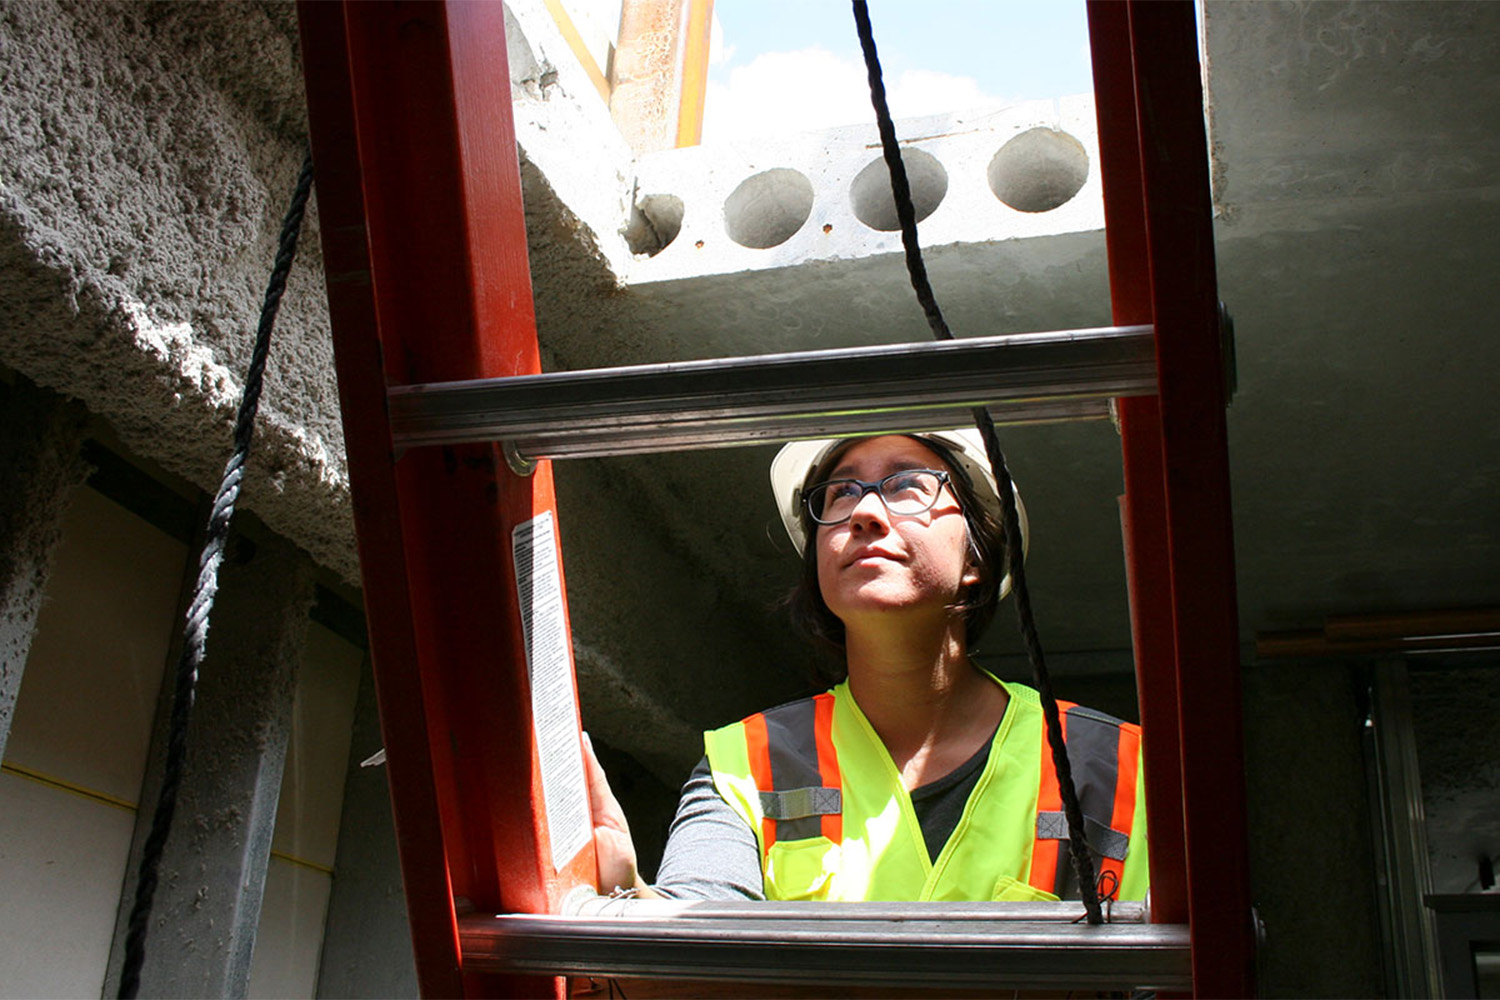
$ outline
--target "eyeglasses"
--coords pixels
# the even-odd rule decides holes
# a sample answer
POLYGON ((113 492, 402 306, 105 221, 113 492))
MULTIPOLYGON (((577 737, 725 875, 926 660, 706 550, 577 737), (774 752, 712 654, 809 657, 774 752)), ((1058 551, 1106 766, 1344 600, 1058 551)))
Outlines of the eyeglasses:
POLYGON ((925 512, 935 505, 945 484, 950 482, 949 472, 928 469, 911 469, 897 472, 877 481, 869 482, 853 479, 832 480, 811 487, 804 493, 803 501, 812 520, 821 525, 836 525, 848 521, 866 493, 876 492, 889 512, 898 515, 913 515, 925 512))

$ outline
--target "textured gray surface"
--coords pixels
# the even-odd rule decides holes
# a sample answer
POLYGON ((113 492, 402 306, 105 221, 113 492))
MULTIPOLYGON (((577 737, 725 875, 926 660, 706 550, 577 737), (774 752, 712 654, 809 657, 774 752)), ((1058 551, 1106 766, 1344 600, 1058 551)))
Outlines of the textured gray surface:
MULTIPOLYGON (((1500 307, 1494 283, 1474 279, 1494 266, 1500 123, 1490 93, 1500 9, 1481 4, 1208 4, 1207 25, 1222 294, 1236 316, 1241 390, 1229 414, 1243 633, 1315 624, 1325 613, 1500 600, 1492 567, 1500 553, 1500 481, 1489 458, 1500 443, 1500 419, 1483 374, 1500 364, 1498 341, 1474 334, 1500 307)), ((0 360, 90 405, 135 449, 206 488, 217 478, 258 297, 304 132, 293 13, 285 4, 38 4, 4 7, 3 134, 10 154, 0 169, 0 360)), ((692 762, 692 731, 779 699, 796 682, 799 654, 768 607, 791 580, 762 480, 767 448, 596 462, 558 475, 585 705, 601 734, 672 781, 692 762), (725 683, 693 683, 705 668, 725 683)), ((926 337, 896 256, 886 255, 621 287, 614 270, 622 250, 608 217, 630 187, 615 145, 600 147, 603 176, 590 182, 547 121, 587 122, 588 93, 558 69, 546 27, 527 21, 531 61, 518 60, 517 105, 537 315, 548 365, 568 368, 926 337)), ((1117 438, 1101 423, 1009 429, 1007 452, 1034 515, 1033 587, 1044 638, 1058 655, 1107 653, 1129 647, 1115 496, 1120 487, 1117 438)), ((286 303, 244 504, 346 578, 354 573, 341 445, 320 292, 314 218, 286 303)), ((1106 323, 1108 310, 1100 234, 1082 233, 928 248, 929 270, 953 325, 964 334, 1106 323)), ((1009 629, 994 630, 989 653, 1015 653, 1009 629)))
MULTIPOLYGON (((270 536, 256 544, 238 538, 223 566, 211 618, 206 665, 199 676, 175 816, 160 865, 141 974, 140 993, 146 996, 245 996, 249 978, 291 724, 296 677, 303 654, 314 593, 312 563, 287 542, 270 536)), ((106 984, 106 996, 117 992, 141 851, 154 819, 154 807, 139 810, 106 984)), ((139 801, 156 804, 161 786, 165 744, 160 736, 166 712, 158 712, 158 732, 139 801)), ((175 682, 175 662, 163 677, 167 691, 175 682)))
POLYGON ((55 550, 61 538, 63 516, 72 493, 85 479, 89 470, 79 454, 83 428, 82 410, 22 379, 0 381, 0 481, 7 485, 0 493, 0 753, 3 757, 55 550))
POLYGON ((1353 668, 1341 664, 1312 666, 1263 665, 1249 669, 1244 678, 1246 755, 1252 901, 1266 927, 1266 942, 1259 954, 1259 989, 1262 996, 1380 996, 1383 990, 1372 842, 1360 739, 1364 717, 1357 711, 1353 668))
MULTIPOLYGON (((1500 5, 1476 3, 1212 3, 1205 4, 1221 294, 1237 319, 1240 392, 1229 414, 1242 638, 1269 629, 1316 626, 1325 614, 1500 603, 1500 412, 1491 395, 1500 342, 1488 333, 1499 310, 1500 216, 1500 5)), ((137 452, 208 490, 218 480, 256 309, 305 132, 293 10, 283 3, 37 3, 0 4, 0 363, 83 402, 137 452)), ((592 462, 558 470, 585 723, 673 785, 696 757, 696 731, 791 696, 804 658, 769 606, 795 573, 764 490, 765 448, 592 462)), ((562 145, 588 95, 538 51, 516 80, 530 249, 540 332, 548 365, 567 368, 926 337, 894 255, 622 287, 610 262, 622 253, 609 206, 627 203, 631 181, 609 142, 582 158, 562 145)), ((1307 732, 1342 741, 1354 709, 1348 687, 1276 667, 1247 681, 1256 884, 1271 923, 1274 989, 1291 991, 1326 953, 1370 969, 1366 933, 1352 916, 1352 945, 1302 921, 1316 892, 1351 901, 1364 856, 1353 842, 1326 870, 1305 867, 1328 834, 1321 818, 1309 844, 1295 826, 1329 799, 1344 817, 1363 780, 1336 745, 1325 777, 1304 771, 1307 732)), ((1034 520, 1033 592, 1048 652, 1106 664, 1129 642, 1115 496, 1120 487, 1117 438, 1105 423, 1009 430, 1006 449, 1034 520)), ((244 503, 273 528, 348 579, 356 572, 313 214, 284 308, 244 503)), ((1102 324, 1108 311, 1099 233, 930 248, 927 261, 940 299, 961 334, 1102 324)), ((1448 768, 1458 797, 1484 792, 1495 752, 1477 739, 1476 761, 1448 768)), ((1013 653, 1007 627, 996 627, 990 652, 1013 653)), ((528 22, 532 45, 556 45, 528 22)))
MULTIPOLYGON (((35 2, 0 6, 0 141, 6 150, 0 168, 0 358, 40 383, 83 400, 133 448, 204 488, 216 482, 228 453, 231 425, 280 221, 300 164, 305 126, 294 19, 289 4, 35 2)), ((283 305, 262 403, 257 456, 248 471, 244 502, 277 530, 347 577, 355 574, 336 390, 333 383, 314 206, 283 305)))
POLYGON ((1500 365, 1500 343, 1486 333, 1500 303, 1500 288, 1486 277, 1500 261, 1500 201, 1495 184, 1500 160, 1500 6, 1483 3, 1208 3, 1206 23, 1221 295, 1236 315, 1241 391, 1229 414, 1243 631, 1318 626, 1324 614, 1500 603, 1500 467, 1500 414, 1486 375, 1500 365))
POLYGON ((1410 676, 1414 727, 1421 777, 1433 890, 1437 893, 1473 892, 1480 890, 1479 859, 1500 860, 1500 729, 1495 723, 1500 714, 1500 657, 1491 657, 1489 663, 1466 668, 1413 670, 1410 676))

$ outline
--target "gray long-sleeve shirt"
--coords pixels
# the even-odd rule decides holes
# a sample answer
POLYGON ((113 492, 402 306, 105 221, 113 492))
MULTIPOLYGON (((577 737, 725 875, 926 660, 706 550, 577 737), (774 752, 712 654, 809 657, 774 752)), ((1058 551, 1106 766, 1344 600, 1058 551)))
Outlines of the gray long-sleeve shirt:
POLYGON ((710 900, 764 899, 758 843, 752 830, 717 792, 706 757, 696 767, 683 788, 654 888, 662 895, 679 899, 710 900))

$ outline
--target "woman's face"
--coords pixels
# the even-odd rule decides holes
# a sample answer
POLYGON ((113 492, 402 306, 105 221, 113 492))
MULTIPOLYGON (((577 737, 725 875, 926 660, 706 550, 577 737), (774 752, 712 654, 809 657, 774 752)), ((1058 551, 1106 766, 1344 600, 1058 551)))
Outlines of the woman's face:
MULTIPOLYGON (((945 485, 932 509, 918 515, 892 515, 875 492, 865 494, 846 523, 819 527, 815 537, 819 587, 826 605, 848 627, 861 613, 924 610, 943 614, 979 576, 968 559, 969 547, 965 520, 951 488, 945 485)), ((892 435, 866 439, 847 449, 823 479, 855 479, 872 482, 906 469, 952 470, 935 452, 912 438, 892 435)))

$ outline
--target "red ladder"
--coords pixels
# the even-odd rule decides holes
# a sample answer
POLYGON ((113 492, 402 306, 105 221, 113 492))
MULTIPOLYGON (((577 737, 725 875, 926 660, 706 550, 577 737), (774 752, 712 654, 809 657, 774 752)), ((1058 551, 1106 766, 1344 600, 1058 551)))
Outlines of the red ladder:
MULTIPOLYGON (((548 461, 526 477, 512 472, 498 443, 452 443, 397 452, 389 389, 539 373, 501 3, 302 0, 299 12, 328 290, 371 648, 420 989, 425 996, 561 993, 561 979, 517 979, 465 970, 458 899, 482 913, 556 913, 568 889, 593 882, 593 849, 569 828, 556 864, 544 806, 542 771, 547 749, 538 747, 514 563, 513 532, 556 513, 548 461)), ((1153 918, 1191 926, 1193 992, 1202 995, 1248 995, 1253 989, 1235 601, 1224 412, 1225 400, 1201 92, 1191 3, 1094 2, 1090 10, 1115 322, 1154 325, 1157 394, 1119 400, 1127 494, 1122 497, 1152 831, 1153 918)), ((556 535, 537 534, 552 550, 561 574, 556 535)))

